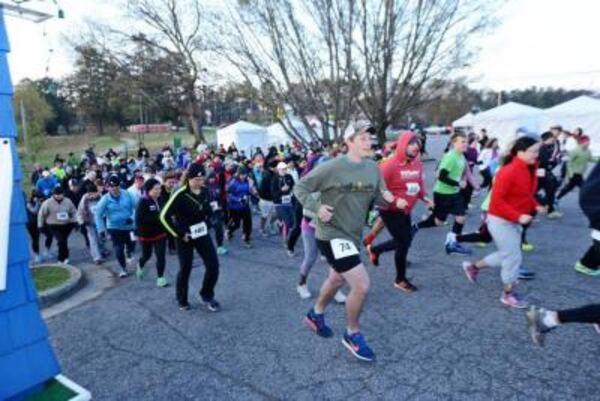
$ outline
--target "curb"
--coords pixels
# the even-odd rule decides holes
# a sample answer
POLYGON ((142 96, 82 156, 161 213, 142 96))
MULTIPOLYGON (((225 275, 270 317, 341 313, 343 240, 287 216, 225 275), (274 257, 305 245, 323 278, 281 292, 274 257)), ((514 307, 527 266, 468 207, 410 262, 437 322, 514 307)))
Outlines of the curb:
MULTIPOLYGON (((59 266, 69 271, 70 277, 66 282, 59 286, 38 293, 38 302, 41 308, 46 308, 59 302, 76 292, 80 289, 85 286, 86 282, 85 277, 81 270, 71 265, 61 265, 59 266)), ((35 269, 53 266, 57 266, 57 264, 40 264, 32 267, 32 270, 35 269)))

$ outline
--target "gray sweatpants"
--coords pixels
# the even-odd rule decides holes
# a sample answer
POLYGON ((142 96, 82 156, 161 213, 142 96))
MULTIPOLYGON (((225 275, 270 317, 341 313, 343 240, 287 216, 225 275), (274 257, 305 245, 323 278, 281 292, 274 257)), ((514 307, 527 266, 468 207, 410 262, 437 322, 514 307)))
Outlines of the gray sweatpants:
POLYGON ((302 230, 302 238, 304 250, 304 258, 300 267, 300 274, 306 277, 316 262, 318 258, 319 253, 316 240, 315 233, 315 229, 310 229, 306 230, 302 230))
POLYGON ((488 215, 487 226, 497 248, 497 251, 485 257, 483 260, 486 265, 492 267, 501 267, 501 277, 503 284, 507 285, 514 284, 518 278, 518 270, 522 263, 521 242, 521 236, 522 228, 520 224, 511 222, 496 216, 488 215))

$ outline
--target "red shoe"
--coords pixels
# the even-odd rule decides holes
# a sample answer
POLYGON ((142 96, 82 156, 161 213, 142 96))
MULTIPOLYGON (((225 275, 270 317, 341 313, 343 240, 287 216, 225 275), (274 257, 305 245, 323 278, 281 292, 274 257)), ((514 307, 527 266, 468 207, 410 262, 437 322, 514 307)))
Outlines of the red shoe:
POLYGON ((374 266, 379 266, 379 255, 375 252, 372 249, 372 244, 371 246, 370 244, 366 246, 366 251, 367 249, 368 256, 371 262, 374 266))

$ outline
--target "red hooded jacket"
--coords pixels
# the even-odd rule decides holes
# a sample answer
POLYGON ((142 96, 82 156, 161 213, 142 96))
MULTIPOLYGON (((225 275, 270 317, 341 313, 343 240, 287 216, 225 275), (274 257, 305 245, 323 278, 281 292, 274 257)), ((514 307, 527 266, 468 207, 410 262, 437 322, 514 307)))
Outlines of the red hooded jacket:
POLYGON ((501 167, 496 175, 493 185, 489 210, 489 214, 499 217, 512 222, 518 222, 519 217, 524 214, 531 215, 534 213, 538 204, 534 196, 537 190, 537 177, 535 173, 537 166, 530 166, 516 156, 511 162, 501 167))
MULTIPOLYGON (((409 216, 417 200, 425 198, 426 193, 423 172, 423 166, 419 156, 411 160, 407 159, 406 150, 409 143, 416 135, 409 131, 402 134, 397 141, 395 154, 383 162, 380 166, 380 170, 387 188, 392 193, 395 198, 401 198, 406 200, 408 204, 402 211, 409 216)), ((381 209, 387 211, 399 211, 394 200, 387 208, 381 209)))

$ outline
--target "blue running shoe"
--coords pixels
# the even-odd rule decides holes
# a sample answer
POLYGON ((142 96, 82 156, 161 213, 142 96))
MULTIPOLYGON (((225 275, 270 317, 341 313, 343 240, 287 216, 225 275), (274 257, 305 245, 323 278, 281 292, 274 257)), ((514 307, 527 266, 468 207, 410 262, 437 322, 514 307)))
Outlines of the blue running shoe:
POLYGON ((463 246, 459 243, 455 241, 451 241, 453 242, 447 242, 445 246, 446 253, 449 254, 456 253, 464 255, 470 255, 473 253, 470 249, 463 246))
POLYGON ((375 355, 373 351, 369 348, 363 335, 359 332, 349 335, 346 330, 344 334, 342 341, 343 345, 357 358, 361 360, 370 362, 375 360, 375 355))
POLYGON ((518 274, 518 278, 522 280, 531 280, 535 278, 535 273, 527 269, 526 267, 522 266, 520 267, 519 268, 517 274, 518 274))
POLYGON ((325 321, 324 314, 317 314, 312 307, 304 319, 304 323, 313 331, 318 335, 325 338, 333 337, 333 332, 331 328, 326 325, 325 321))

